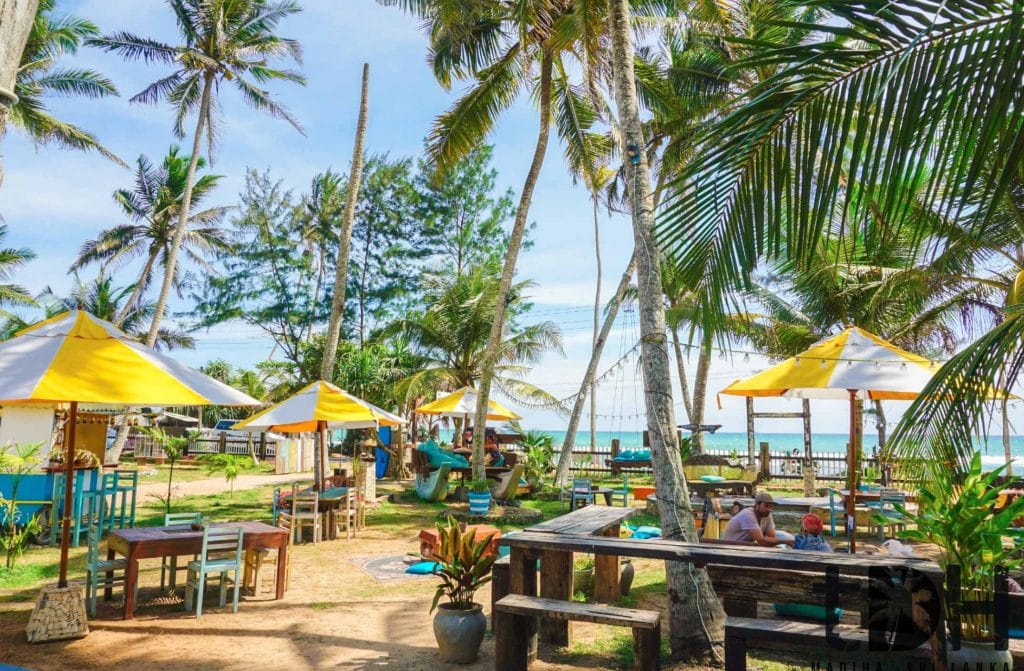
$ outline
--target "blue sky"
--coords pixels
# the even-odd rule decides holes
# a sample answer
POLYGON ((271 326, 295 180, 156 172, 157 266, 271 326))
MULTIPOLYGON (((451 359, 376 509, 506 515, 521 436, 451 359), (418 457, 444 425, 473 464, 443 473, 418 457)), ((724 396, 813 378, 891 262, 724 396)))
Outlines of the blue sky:
MULTIPOLYGON (((371 64, 370 112, 366 145, 368 152, 418 156, 433 119, 448 106, 461 87, 448 94, 436 83, 425 61, 427 46, 417 20, 369 0, 303 0, 304 12, 284 22, 281 33, 301 40, 306 53, 302 69, 309 81, 307 87, 283 86, 274 90, 306 129, 305 137, 285 123, 244 108, 232 90, 221 96, 227 120, 212 170, 225 176, 220 191, 205 204, 234 204, 247 166, 268 168, 297 192, 306 189, 313 175, 330 167, 347 172, 358 104, 359 79, 363 61, 371 64)), ((81 241, 120 221, 110 193, 131 182, 131 172, 97 156, 32 145, 12 130, 2 144, 7 179, 0 191, 0 212, 9 228, 7 245, 32 248, 38 257, 15 279, 35 293, 49 285, 61 292, 73 283, 67 270, 81 241)), ((532 296, 537 317, 556 321, 564 331, 566 358, 551 353, 528 379, 559 397, 575 392, 589 358, 595 267, 590 199, 568 176, 558 142, 551 143, 530 216, 537 224, 534 248, 520 256, 519 275, 538 282, 532 296)), ((123 96, 99 101, 53 101, 52 108, 63 118, 86 128, 129 164, 141 153, 159 161, 173 141, 171 110, 166 106, 130 105, 126 99, 167 71, 164 66, 122 62, 119 58, 88 48, 67 62, 100 70, 112 78, 123 96)), ((64 0, 57 8, 94 21, 103 31, 124 30, 173 42, 174 24, 169 9, 160 0, 64 0)), ((502 118, 492 138, 501 188, 511 187, 517 194, 531 158, 536 132, 535 112, 526 98, 502 118)), ((198 334, 198 349, 177 355, 192 366, 220 356, 239 366, 250 366, 271 354, 272 343, 241 324, 233 324, 198 334)), ((599 414, 619 416, 599 419, 599 429, 632 430, 643 428, 640 374, 631 361, 599 389, 599 414)), ((601 228, 605 294, 614 287, 633 247, 628 218, 601 212, 601 228)), ((742 356, 714 361, 709 388, 712 394, 733 380, 762 369, 767 362, 756 356, 745 362, 742 356)), ((612 336, 599 370, 604 371, 639 339, 634 315, 625 314, 612 336)), ((817 402, 813 408, 815 432, 844 432, 847 419, 843 403, 817 402)), ((710 398, 708 419, 736 432, 744 430, 743 399, 724 397, 721 411, 710 398)), ((564 429, 565 420, 550 412, 519 408, 530 426, 564 429)), ((763 427, 772 431, 799 431, 799 422, 770 420, 763 427)), ((765 400, 764 410, 798 410, 798 401, 765 400)), ((677 391, 677 417, 684 421, 677 391)))

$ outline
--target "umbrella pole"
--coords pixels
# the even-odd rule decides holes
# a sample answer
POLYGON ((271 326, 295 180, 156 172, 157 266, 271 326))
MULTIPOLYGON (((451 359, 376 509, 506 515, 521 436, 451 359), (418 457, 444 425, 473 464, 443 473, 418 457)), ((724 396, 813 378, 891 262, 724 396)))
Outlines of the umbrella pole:
POLYGON ((315 491, 321 491, 323 482, 328 477, 326 467, 327 462, 328 464, 327 455, 326 430, 327 422, 323 420, 318 420, 317 426, 317 430, 319 446, 319 454, 317 455, 318 463, 317 465, 320 476, 315 484, 315 491))
POLYGON ((67 575, 73 495, 74 457, 74 446, 76 435, 77 409, 77 402, 71 402, 67 429, 64 433, 65 441, 65 481, 63 523, 61 539, 58 589, 67 587, 67 575))
POLYGON ((846 502, 847 522, 849 537, 849 550, 852 555, 856 550, 856 495, 858 483, 858 460, 860 448, 859 432, 859 419, 857 409, 858 401, 856 397, 857 390, 849 389, 850 399, 850 428, 848 454, 848 485, 849 495, 846 502))

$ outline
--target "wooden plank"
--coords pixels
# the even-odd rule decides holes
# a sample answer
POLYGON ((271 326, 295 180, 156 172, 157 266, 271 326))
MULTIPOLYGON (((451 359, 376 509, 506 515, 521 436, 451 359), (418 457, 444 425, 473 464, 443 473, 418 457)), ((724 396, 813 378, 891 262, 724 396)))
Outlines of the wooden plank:
POLYGON ((534 616, 541 616, 633 628, 652 629, 660 623, 660 613, 652 611, 624 608, 595 604, 589 604, 532 597, 516 594, 510 594, 499 601, 495 607, 500 612, 534 616))
MULTIPOLYGON (((735 567, 709 564, 706 568, 716 593, 720 598, 754 603, 763 602, 825 605, 825 578, 822 572, 813 572, 767 569, 755 571, 738 571, 735 567)), ((838 589, 845 608, 856 610, 867 607, 868 599, 868 579, 864 577, 839 576, 838 589)))
POLYGON ((809 571, 821 575, 828 566, 837 567, 841 573, 852 575, 867 575, 872 568, 887 567, 910 567, 940 582, 945 576, 937 564, 920 559, 900 558, 887 555, 858 555, 805 551, 783 550, 753 546, 749 547, 735 547, 661 539, 611 538, 596 536, 566 535, 525 531, 517 534, 502 537, 498 543, 515 549, 555 550, 667 560, 671 560, 742 567, 747 569, 768 568, 809 571))
MULTIPOLYGON (((617 601, 621 596, 619 583, 620 573, 620 558, 616 555, 595 555, 595 578, 594 601, 601 603, 611 603, 617 601)), ((620 537, 619 525, 614 527, 606 530, 600 535, 612 538, 620 537)))
POLYGON ((634 668, 640 671, 657 671, 660 667, 660 641, 661 637, 660 623, 652 629, 633 628, 634 648, 634 668))
POLYGON ((617 529, 623 521, 635 514, 636 510, 632 508, 624 508, 605 506, 590 505, 533 526, 528 527, 526 531, 559 534, 570 534, 581 535, 600 534, 612 528, 617 529))
POLYGON ((511 585, 511 578, 510 573, 511 565, 508 556, 498 559, 492 566, 491 595, 491 630, 496 632, 497 626, 494 614, 494 605, 502 598, 510 593, 511 585))
MULTIPOLYGON (((540 577, 540 594, 542 598, 559 601, 571 601, 573 593, 573 553, 549 550, 544 552, 541 560, 540 577)), ((565 647, 571 645, 572 635, 571 623, 566 619, 544 617, 540 622, 539 631, 541 640, 552 645, 565 647)))
POLYGON ((775 419, 792 418, 803 418, 804 414, 801 412, 758 412, 752 413, 752 417, 756 419, 766 419, 771 418, 775 419))

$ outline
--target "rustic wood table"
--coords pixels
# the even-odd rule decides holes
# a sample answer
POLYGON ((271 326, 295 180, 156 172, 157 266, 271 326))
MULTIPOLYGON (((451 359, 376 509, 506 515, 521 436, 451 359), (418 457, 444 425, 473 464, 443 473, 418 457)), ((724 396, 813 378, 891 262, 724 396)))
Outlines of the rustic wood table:
MULTIPOLYGON (((338 539, 337 530, 337 514, 349 491, 348 487, 330 487, 319 492, 318 503, 318 511, 324 513, 328 519, 322 529, 321 538, 327 540, 334 540, 338 539)), ((300 496, 314 493, 311 487, 298 492, 300 496)), ((282 497, 282 505, 290 500, 290 493, 282 497)))
MULTIPOLYGON (((132 620, 135 604, 135 589, 138 579, 138 562, 142 559, 159 558, 167 556, 194 555, 201 553, 203 532, 192 530, 188 524, 166 527, 143 527, 113 531, 109 536, 107 558, 113 560, 118 553, 128 559, 124 589, 124 620, 132 620)), ((283 529, 255 521, 221 523, 214 526, 229 528, 243 527, 243 548, 247 550, 260 547, 278 550, 276 588, 276 600, 284 597, 285 571, 287 564, 287 532, 283 529)), ((105 600, 110 600, 112 589, 106 588, 104 595, 105 600)))

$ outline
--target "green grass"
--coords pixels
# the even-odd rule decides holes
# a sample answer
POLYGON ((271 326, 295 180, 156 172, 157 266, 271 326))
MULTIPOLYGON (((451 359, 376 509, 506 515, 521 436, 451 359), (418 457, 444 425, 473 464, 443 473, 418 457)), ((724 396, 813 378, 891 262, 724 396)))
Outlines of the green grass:
MULTIPOLYGON (((272 498, 275 485, 266 485, 261 487, 239 490, 232 495, 227 492, 212 494, 177 497, 171 499, 171 512, 200 512, 211 522, 235 520, 255 520, 269 522, 272 517, 272 498)), ((136 526, 162 526, 166 508, 162 503, 152 498, 139 504, 136 517, 136 526)))
MULTIPOLYGON (((179 462, 174 466, 173 482, 178 483, 189 482, 218 476, 209 473, 205 465, 197 463, 185 463, 179 462)), ((137 467, 140 473, 139 480, 140 484, 167 483, 170 470, 170 466, 166 464, 160 465, 146 463, 137 467)), ((249 467, 244 470, 244 474, 270 474, 274 472, 274 464, 262 463, 255 467, 249 467)))

